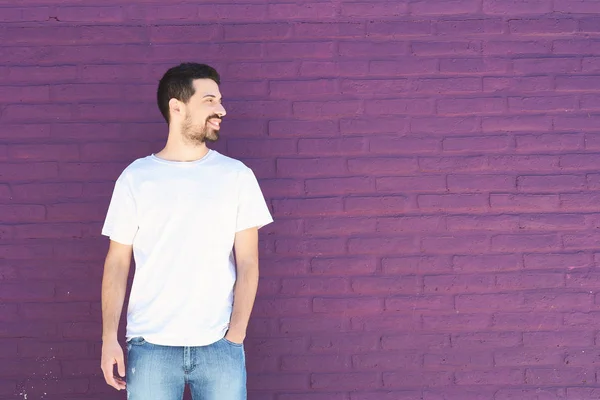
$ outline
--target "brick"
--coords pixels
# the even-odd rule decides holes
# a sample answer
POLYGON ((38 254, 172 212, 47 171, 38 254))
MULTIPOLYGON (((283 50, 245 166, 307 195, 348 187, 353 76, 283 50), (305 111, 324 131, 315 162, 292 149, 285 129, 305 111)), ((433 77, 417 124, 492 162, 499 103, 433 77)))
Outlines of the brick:
POLYGON ((309 121, 287 120, 271 120, 268 127, 269 135, 272 136, 297 136, 306 135, 306 132, 310 132, 312 136, 332 136, 338 133, 337 125, 335 121, 309 121))
POLYGON ((468 175, 448 175, 448 190, 452 192, 474 192, 497 191, 510 191, 515 189, 516 185, 516 181, 515 177, 506 175, 468 175))
POLYGON ((594 340, 594 336, 592 332, 571 332, 567 331, 563 332, 557 331, 539 331, 535 332, 523 332, 523 342, 524 346, 537 346, 550 348, 559 347, 571 347, 575 343, 581 346, 593 346, 594 340))
POLYGON ((553 53, 558 54, 573 54, 596 55, 596 51, 600 46, 600 42, 591 38, 587 40, 582 40, 575 38, 567 38, 569 39, 557 40, 553 41, 553 53))
POLYGON ((457 295, 455 301, 455 308, 461 312, 471 312, 483 310, 505 310, 509 311, 520 310, 526 308, 523 295, 519 293, 501 294, 494 293, 492 294, 481 294, 457 295))
POLYGON ((422 210, 440 211, 457 210, 486 210, 489 204, 487 195, 475 194, 447 194, 443 195, 431 194, 425 194, 417 196, 418 207, 422 210))
POLYGON ((448 257, 444 256, 405 256, 403 257, 384 257, 381 262, 383 273, 392 275, 414 273, 420 274, 431 273, 446 273, 450 271, 450 261, 448 257))
POLYGON ((573 76, 556 76, 555 81, 556 91, 575 92, 584 92, 595 91, 600 90, 600 83, 597 82, 592 78, 588 76, 575 75, 573 76))
POLYGON ((519 191, 526 192, 552 192, 554 193, 558 191, 580 191, 586 189, 587 186, 586 177, 579 175, 549 175, 545 176, 519 176, 517 179, 517 187, 519 191))
MULTIPOLYGON (((551 54, 552 50, 552 42, 543 40, 543 39, 539 37, 532 41, 516 40, 492 40, 484 42, 482 52, 484 55, 497 56, 520 55, 544 55, 551 54)), ((517 10, 526 3, 521 3, 521 5, 514 10, 517 10)))
POLYGON ((438 62, 434 59, 411 57, 405 57, 397 61, 373 60, 369 61, 369 75, 374 76, 387 76, 392 77, 400 75, 402 76, 413 75, 434 74, 438 72, 438 62))
POLYGON ((554 91, 554 81, 552 78, 544 76, 535 76, 523 77, 516 76, 512 77, 483 77, 483 92, 515 92, 520 93, 527 92, 554 91))
POLYGON ((44 206, 36 205, 14 204, 16 205, 0 205, 0 212, 3 216, 4 222, 14 223, 17 222, 22 223, 43 221, 46 217, 46 210, 44 206))
POLYGON ((456 114, 458 115, 465 114, 471 115, 476 114, 500 113, 504 112, 505 106, 504 107, 505 101, 500 98, 445 98, 437 101, 437 114, 456 114))
POLYGON ((416 294, 421 292, 421 280, 418 276, 412 275, 406 275, 408 276, 392 277, 373 277, 353 278, 351 282, 352 291, 361 295, 383 294, 387 295, 396 294, 416 294))
POLYGON ((491 210, 508 210, 531 211, 550 211, 559 209, 559 195, 545 195, 523 194, 518 195, 502 194, 491 194, 490 197, 491 210))
POLYGON ((361 110, 362 106, 361 102, 356 100, 343 101, 339 101, 316 102, 312 101, 308 102, 294 102, 292 106, 293 115, 304 118, 315 118, 328 119, 334 117, 350 116, 362 114, 361 110))
POLYGON ((553 3, 548 0, 537 0, 524 2, 520 0, 513 0, 509 1, 501 0, 483 0, 483 12, 486 14, 508 14, 512 15, 525 14, 544 14, 552 12, 553 8, 553 3))
POLYGON ((364 118, 343 118, 340 122, 340 132, 344 135, 353 135, 360 134, 365 135, 368 131, 369 134, 382 133, 393 133, 397 135, 408 131, 408 120, 403 117, 380 117, 375 119, 372 117, 364 118))
POLYGON ((534 74, 540 71, 544 71, 548 73, 567 74, 572 74, 581 71, 581 62, 579 59, 567 58, 521 58, 512 61, 513 71, 519 74, 534 74))
POLYGON ((460 371, 456 372, 456 384, 459 385, 515 385, 525 384, 525 374, 523 370, 515 369, 506 369, 494 368, 493 370, 473 371, 460 371))
POLYGON ((312 199, 289 199, 273 200, 273 207, 276 214, 287 216, 291 215, 296 216, 308 216, 341 213, 343 205, 341 199, 335 198, 314 198, 312 199))
POLYGON ((600 96, 598 95, 593 94, 591 95, 582 95, 581 97, 580 104, 580 108, 583 110, 596 110, 600 108, 600 96))
POLYGON ((536 385, 538 385, 542 382, 555 385, 559 384, 566 385, 571 385, 584 384, 594 382, 595 378, 593 373, 589 373, 586 369, 577 367, 573 367, 569 368, 531 368, 526 370, 526 382, 536 385))
POLYGON ((565 285, 565 278, 563 273, 537 273, 521 274, 508 274, 498 275, 496 278, 496 288, 503 291, 506 290, 513 290, 548 289, 564 287, 565 285))
POLYGON ((351 323, 352 329, 357 331, 368 332, 386 333, 389 332, 396 333, 405 331, 410 332, 417 329, 421 326, 420 315, 414 315, 401 314, 393 315, 393 313, 387 313, 376 316, 369 316, 351 317, 351 323))
POLYGON ((350 359, 348 356, 340 355, 284 355, 281 359, 281 371, 302 372, 338 372, 350 369, 350 359))
POLYGON ((105 206, 103 204, 91 203, 65 203, 61 204, 54 204, 46 207, 47 211, 46 220, 54 222, 87 222, 94 221, 96 222, 104 220, 106 212, 105 206))
POLYGON ((354 368, 360 370, 377 368, 388 369, 393 369, 400 365, 406 368, 417 367, 422 363, 422 356, 416 352, 408 350, 410 351, 378 353, 373 352, 369 354, 357 355, 352 356, 352 363, 354 368))
MULTIPOLYGON (((335 48, 333 42, 297 42, 293 43, 266 43, 264 46, 266 59, 275 59, 279 60, 284 59, 298 59, 302 60, 307 59, 329 59, 334 53, 335 48)), ((255 51, 254 54, 258 54, 255 51)))
POLYGON ((580 211, 587 210, 594 211, 594 205, 599 200, 600 194, 592 192, 587 193, 569 194, 560 194, 560 205, 561 209, 566 210, 580 211))
POLYGON ((509 252, 516 251, 514 252, 531 250, 540 251, 549 251, 554 250, 560 247, 560 240, 555 234, 531 234, 527 235, 523 234, 517 234, 513 235, 499 235, 492 237, 491 245, 493 251, 509 252))
MULTIPOLYGON (((307 77, 322 77, 326 76, 331 77, 361 77, 367 74, 369 69, 369 65, 368 61, 303 61, 300 65, 300 76, 307 77)), ((320 24, 322 25, 329 26, 329 24, 320 24)))
MULTIPOLYGON (((275 318, 281 316, 289 316, 310 315, 311 311, 310 303, 309 299, 303 298, 280 298, 276 301, 269 299, 257 299, 255 302, 252 313, 258 317, 275 318)), ((273 290, 273 295, 277 295, 277 290, 273 290)), ((264 288, 264 284, 261 281, 260 286, 264 288)))
POLYGON ((378 192, 400 192, 404 193, 411 192, 446 192, 446 179, 442 176, 426 176, 396 177, 392 177, 376 178, 376 188, 378 192))
POLYGON ((315 39, 332 38, 365 38, 365 23, 361 21, 337 22, 309 22, 303 21, 293 24, 293 36, 304 39, 307 38, 315 39))
POLYGON ((427 232, 443 230, 444 225, 444 221, 440 216, 404 217, 399 217, 396 216, 392 217, 383 217, 377 219, 376 231, 380 233, 396 234, 403 232, 427 232))
POLYGON ((293 159, 279 158, 277 161, 277 173, 286 178, 293 177, 310 177, 343 175, 345 174, 346 164, 344 159, 338 158, 331 158, 293 159))
POLYGON ((63 120, 71 120, 73 117, 73 108, 71 105, 59 104, 39 104, 35 105, 31 104, 10 104, 5 106, 3 113, 3 120, 6 122, 28 122, 32 121, 37 122, 51 122, 63 120))
POLYGON ((328 392, 323 394, 315 393, 296 393, 282 394, 277 397, 278 400, 347 400, 345 393, 334 393, 328 392))
POLYGON ((443 36, 460 36, 465 34, 469 35, 476 34, 501 34, 505 29, 503 21, 500 19, 489 18, 491 19, 475 19, 465 18, 467 19, 448 20, 446 21, 442 20, 437 22, 436 27, 436 34, 443 36))
POLYGON ((377 314, 384 309, 382 300, 375 298, 345 298, 341 299, 335 298, 313 298, 313 312, 318 313, 337 313, 345 315, 377 314))
POLYGON ((488 314, 470 314, 463 313, 459 314, 452 314, 431 316, 427 315, 423 315, 423 328, 428 331, 432 331, 435 333, 442 333, 444 332, 453 333, 461 331, 486 330, 491 324, 491 316, 488 314))
POLYGON ((349 288, 350 288, 348 280, 343 278, 331 277, 325 278, 322 277, 318 278, 293 278, 283 279, 281 283, 281 293, 284 294, 302 295, 335 294, 342 294, 350 292, 349 288))
POLYGON ((270 97, 275 98, 294 98, 307 96, 311 96, 311 98, 322 95, 331 95, 335 93, 335 81, 320 79, 322 80, 300 81, 272 81, 269 86, 270 90, 270 97))
POLYGON ((97 6, 91 7, 80 7, 68 6, 66 7, 61 7, 55 10, 56 18, 62 22, 122 22, 125 18, 125 10, 123 7, 113 6, 107 6, 101 7, 97 6))
POLYGON ((388 95, 406 91, 408 83, 408 79, 370 79, 372 80, 356 79, 351 80, 347 79, 341 82, 340 89, 341 94, 345 95, 354 96, 377 95, 388 95))
POLYGON ((550 131, 552 127, 552 118, 545 116, 484 116, 482 119, 482 128, 484 133, 493 132, 520 132, 524 131, 528 133, 533 132, 539 132, 550 131))
POLYGON ((555 231, 558 227, 562 230, 580 230, 582 226, 585 226, 585 219, 583 215, 569 214, 564 214, 560 215, 545 215, 521 216, 519 225, 520 229, 539 230, 550 230, 555 231))
POLYGON ((489 165, 493 170, 512 171, 536 171, 556 171, 559 167, 559 163, 562 159, 554 155, 494 155, 489 157, 489 165))
POLYGON ((550 400, 558 400, 564 398, 563 395, 562 390, 549 388, 550 389, 535 388, 537 389, 501 389, 497 391, 495 395, 496 400, 515 400, 527 398, 536 398, 550 400))
POLYGON ((593 298, 590 293, 574 292, 566 292, 562 293, 558 292, 552 293, 548 292, 546 293, 542 292, 536 293, 533 292, 529 293, 525 293, 525 303, 530 305, 533 311, 545 311, 562 312, 585 311, 589 311, 592 303, 593 303, 593 298))
POLYGON ((428 114, 432 114, 434 109, 434 102, 430 99, 393 99, 373 100, 365 103, 365 115, 391 115, 406 114, 411 115, 428 114))
POLYGON ((390 17, 402 17, 406 15, 408 11, 408 6, 407 2, 393 2, 385 1, 376 3, 362 2, 342 3, 340 11, 341 16, 346 17, 370 18, 383 17, 387 18, 390 17))
POLYGON ((584 57, 582 61, 582 72, 587 73, 596 73, 596 72, 600 71, 600 57, 584 57))
POLYGON ((350 352, 369 352, 377 350, 380 339, 380 334, 366 334, 362 332, 357 334, 352 334, 346 333, 343 335, 315 335, 311 334, 309 350, 314 353, 337 353, 335 354, 350 352))
MULTIPOLYGON (((37 303, 25 303, 21 305, 20 312, 22 316, 29 320, 45 320, 68 319, 73 321, 90 319, 90 303, 53 303, 49 304, 37 303)), ((48 298, 48 294, 42 298, 48 298)))
POLYGON ((76 198, 82 195, 82 183, 34 183, 30 184, 20 184, 12 185, 12 197, 22 203, 31 201, 34 202, 42 200, 48 201, 50 200, 71 199, 76 198))
POLYGON ((367 35, 370 37, 382 37, 388 39, 393 39, 404 38, 410 36, 414 36, 429 35, 432 31, 432 25, 430 21, 422 20, 406 20, 401 23, 384 21, 369 21, 367 24, 367 35))
POLYGON ((591 256, 589 254, 581 253, 568 253, 564 254, 524 254, 524 265, 526 269, 558 268, 581 268, 591 266, 592 262, 591 256))
POLYGON ((366 255, 389 254, 397 254, 410 252, 414 251, 416 246, 414 237, 410 236, 399 236, 395 237, 378 237, 372 238, 348 239, 348 254, 366 255))
POLYGON ((298 142, 298 153, 301 154, 322 155, 353 155, 365 153, 368 146, 368 141, 364 138, 352 138, 348 137, 343 139, 329 139, 325 138, 317 139, 301 138, 298 142))
POLYGON ((375 272, 377 267, 375 260, 372 258, 358 257, 354 257, 350 258, 313 258, 310 263, 311 267, 310 270, 312 274, 325 275, 341 275, 345 276, 352 275, 369 275, 375 272))
MULTIPOLYGON (((374 187, 372 179, 360 177, 348 177, 344 178, 309 179, 305 181, 306 194, 311 195, 327 195, 338 194, 367 193, 372 192, 374 187)), ((306 202, 306 199, 301 200, 306 202)))
POLYGON ((482 48, 482 43, 479 41, 466 41, 464 42, 452 41, 434 42, 426 41, 412 41, 411 46, 412 54, 419 56, 455 55, 472 55, 481 54, 482 48))
MULTIPOLYGON (((282 23, 262 23, 260 24, 245 24, 225 25, 223 28, 223 35, 226 40, 249 41, 254 41, 258 40, 265 41, 280 40, 289 36, 292 29, 291 25, 282 23)), ((207 29, 204 33, 209 35, 214 32, 207 29)))
POLYGON ((365 174, 400 173, 414 172, 417 168, 417 160, 414 158, 397 158, 399 157, 391 158, 379 157, 377 158, 356 158, 348 160, 348 169, 350 173, 357 174, 365 174))
POLYGON ((411 92, 420 93, 443 93, 445 94, 471 92, 481 92, 482 88, 482 82, 481 78, 473 77, 459 77, 455 78, 423 78, 414 81, 411 87, 411 92))
POLYGON ((267 180, 261 180, 260 185, 265 197, 270 198, 281 196, 288 196, 292 197, 299 196, 304 193, 304 189, 301 182, 293 179, 269 179, 267 180))
POLYGON ((422 295, 418 296, 398 296, 387 298, 385 301, 385 310, 388 311, 403 312, 401 311, 409 312, 417 310, 424 311, 451 311, 454 307, 454 299, 450 296, 439 296, 422 295))
POLYGON ((538 312, 534 314, 527 312, 519 313, 501 312, 493 315, 494 328, 505 330, 520 330, 561 329, 563 320, 562 315, 553 312, 545 313, 538 312))
POLYGON ((461 231, 483 230, 484 231, 517 231, 519 227, 519 219, 517 216, 505 215, 494 216, 490 215, 480 216, 449 216, 446 218, 447 226, 447 230, 456 232, 461 231))
POLYGON ((444 59, 440 60, 440 73, 447 73, 472 74, 479 74, 483 73, 486 74, 505 73, 509 70, 510 64, 507 60, 488 58, 453 58, 449 59, 444 59))
POLYGON ((494 352, 494 361, 496 367, 517 367, 521 366, 556 365, 561 365, 564 355, 564 351, 559 349, 537 348, 533 349, 529 348, 514 348, 512 349, 501 349, 494 352))
POLYGON ((422 1, 411 3, 411 15, 441 15, 445 16, 450 15, 471 14, 479 12, 479 4, 477 1, 469 0, 454 0, 448 2, 440 3, 433 1, 422 1))
POLYGON ((3 93, 0 94, 0 102, 5 103, 44 103, 50 101, 50 88, 42 86, 3 86, 3 93))
POLYGON ((451 343, 453 348, 469 350, 492 348, 514 347, 522 344, 521 334, 514 332, 479 332, 475 333, 467 333, 451 334, 451 343))
POLYGON ((24 358, 30 357, 51 358, 67 359, 68 358, 77 358, 88 355, 89 343, 82 341, 71 341, 67 342, 63 341, 41 341, 37 339, 20 339, 17 345, 19 355, 24 358))
POLYGON ((574 387, 572 388, 570 387, 566 389, 567 391, 567 397, 577 399, 594 398, 600 394, 600 390, 596 388, 582 388, 574 387))
MULTIPOLYGON (((19 8, 5 8, 1 17, 1 21, 10 22, 26 22, 43 21, 47 21, 50 10, 48 7, 41 7, 37 7, 19 8)), ((10 5, 15 5, 12 3, 7 3, 10 5)))
MULTIPOLYGON (((24 139, 31 138, 46 138, 50 136, 50 124, 29 124, 25 125, 21 124, 13 124, 3 123, 4 129, 0 133, 0 138, 5 138, 14 137, 14 135, 18 135, 19 137, 24 139)), ((3 157, 5 157, 6 152, 4 151, 3 157)))
POLYGON ((513 112, 532 111, 571 111, 578 108, 578 100, 574 97, 557 96, 555 97, 546 96, 542 97, 531 97, 509 98, 509 111, 513 112))
POLYGON ((596 2, 583 0, 579 2, 573 3, 565 3, 567 4, 559 3, 554 3, 554 11, 561 13, 582 13, 580 14, 589 13, 596 13, 600 12, 600 8, 596 2))
POLYGON ((593 243, 599 239, 598 233, 593 232, 592 233, 572 234, 564 234, 563 239, 564 249, 589 249, 593 248, 593 243))
POLYGON ((280 322, 280 330, 282 333, 303 334, 309 333, 313 335, 320 332, 325 333, 339 332, 342 330, 343 320, 342 318, 333 318, 330 316, 315 316, 317 317, 282 318, 280 322))
POLYGON ((316 389, 348 390, 353 391, 359 389, 374 389, 380 386, 380 378, 378 374, 374 372, 350 372, 348 373, 329 373, 331 374, 317 373, 311 374, 311 388, 316 389))
POLYGON ((376 57, 389 56, 390 54, 397 55, 406 55, 408 52, 408 45, 407 41, 395 41, 387 40, 384 42, 364 41, 341 41, 339 44, 338 55, 342 57, 353 57, 351 58, 363 57, 367 59, 371 59, 376 57))
POLYGON ((4 379, 9 378, 34 377, 43 377, 47 379, 56 379, 64 375, 61 374, 61 367, 68 361, 61 360, 60 362, 57 360, 41 360, 39 358, 32 358, 22 359, 17 363, 4 363, 0 365, 0 372, 4 379))
POLYGON ((4 322, 0 323, 0 338, 43 338, 44 340, 57 338, 57 331, 56 323, 23 321, 18 322, 20 323, 4 322))
POLYGON ((583 149, 584 145, 584 138, 583 134, 578 133, 574 134, 554 134, 532 135, 520 135, 516 137, 516 150, 525 152, 548 151, 557 151, 562 152, 566 151, 579 150, 583 149))
POLYGON ((46 144, 42 148, 38 145, 10 145, 8 148, 8 158, 12 161, 36 161, 40 162, 49 161, 79 161, 79 149, 77 145, 46 144))
POLYGON ((487 157, 481 156, 472 156, 470 157, 420 157, 418 161, 419 163, 419 168, 421 171, 438 172, 445 172, 449 171, 453 172, 464 171, 478 171, 486 168, 488 164, 488 160, 487 157))
POLYGON ((267 78, 271 79, 284 78, 292 78, 296 76, 296 63, 292 62, 269 62, 263 63, 242 62, 238 63, 227 65, 227 73, 230 79, 246 79, 250 77, 258 79, 263 79, 267 78))
POLYGON ((284 374, 280 372, 276 374, 263 374, 255 375, 250 379, 248 381, 248 391, 251 392, 254 390, 268 391, 289 390, 293 390, 295 391, 308 389, 308 378, 305 373, 300 373, 292 374, 288 373, 284 374))
POLYGON ((491 353, 487 352, 471 353, 447 351, 440 354, 424 354, 424 365, 426 369, 435 369, 472 368, 479 369, 483 367, 491 367, 493 364, 493 358, 491 353))
POLYGON ((478 132, 480 129, 480 123, 478 118, 474 117, 415 117, 411 119, 410 129, 412 133, 427 134, 460 134, 478 132))
POLYGON ((437 236, 423 237, 421 244, 421 248, 422 250, 431 254, 452 254, 457 252, 486 251, 489 249, 489 238, 484 235, 449 235, 447 236, 437 236))
POLYGON ((481 275, 448 275, 426 276, 424 278, 424 293, 431 294, 444 294, 467 293, 483 293, 488 292, 494 288, 495 280, 495 275, 481 275))
POLYGON ((415 348, 432 350, 435 349, 441 349, 450 347, 450 336, 446 334, 423 334, 407 333, 403 334, 387 335, 382 337, 381 340, 382 349, 387 350, 410 350, 415 348))
POLYGON ((317 255, 338 255, 346 253, 346 244, 344 239, 293 239, 289 239, 277 239, 275 242, 275 251, 277 254, 294 255, 304 255, 308 254, 317 255))
POLYGON ((575 349, 570 349, 566 351, 565 364, 572 366, 587 366, 596 365, 600 357, 599 351, 595 349, 591 350, 587 349, 583 350, 575 349))
POLYGON ((599 275, 593 272, 589 272, 571 271, 566 274, 566 286, 570 288, 592 288, 600 279, 599 275))
POLYGON ((521 270, 523 263, 521 256, 509 254, 510 255, 474 255, 454 256, 452 262, 453 270, 457 272, 471 273, 474 272, 499 272, 521 270))
POLYGON ((423 400, 467 400, 465 399, 474 400, 485 400, 493 398, 496 389, 491 389, 484 386, 474 388, 472 387, 454 387, 438 389, 425 389, 423 392, 423 400))
POLYGON ((396 372, 383 372, 383 386, 387 388, 396 388, 421 387, 425 386, 428 387, 445 386, 451 384, 453 381, 453 377, 451 372, 428 372, 409 370, 400 370, 396 372))
POLYGON ((350 218, 346 217, 340 218, 334 218, 327 216, 326 218, 316 219, 308 219, 304 221, 304 232, 308 234, 317 235, 322 235, 337 234, 342 231, 347 234, 366 233, 374 233, 376 222, 373 218, 350 218))
POLYGON ((569 33, 576 32, 578 28, 578 23, 576 19, 558 18, 537 18, 535 19, 516 19, 508 21, 508 27, 511 34, 527 35, 532 34, 536 35, 543 34, 569 33))
POLYGON ((292 4, 294 3, 286 4, 268 4, 268 18, 289 20, 293 18, 304 19, 328 19, 336 16, 336 10, 333 4, 316 2, 314 3, 292 4))

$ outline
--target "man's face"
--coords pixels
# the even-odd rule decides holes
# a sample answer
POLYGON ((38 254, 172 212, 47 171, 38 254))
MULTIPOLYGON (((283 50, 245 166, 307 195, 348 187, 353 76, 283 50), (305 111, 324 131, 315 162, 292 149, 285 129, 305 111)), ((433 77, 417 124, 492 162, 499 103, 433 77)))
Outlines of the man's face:
POLYGON ((195 92, 186 105, 184 105, 185 111, 185 117, 182 126, 182 133, 185 138, 195 143, 214 142, 218 141, 221 119, 227 114, 221 103, 222 97, 217 83, 210 79, 198 79, 193 81, 195 92))

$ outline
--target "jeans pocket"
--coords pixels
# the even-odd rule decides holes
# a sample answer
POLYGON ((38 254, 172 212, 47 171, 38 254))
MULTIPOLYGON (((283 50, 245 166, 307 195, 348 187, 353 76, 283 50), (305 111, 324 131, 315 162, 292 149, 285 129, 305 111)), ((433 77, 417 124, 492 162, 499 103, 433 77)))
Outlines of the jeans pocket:
POLYGON ((142 337, 134 337, 127 341, 128 346, 129 345, 133 345, 132 346, 138 345, 142 345, 146 343, 145 339, 142 337))
POLYGON ((240 348, 243 347, 243 343, 236 343, 229 340, 224 337, 223 337, 222 341, 231 346, 240 348))

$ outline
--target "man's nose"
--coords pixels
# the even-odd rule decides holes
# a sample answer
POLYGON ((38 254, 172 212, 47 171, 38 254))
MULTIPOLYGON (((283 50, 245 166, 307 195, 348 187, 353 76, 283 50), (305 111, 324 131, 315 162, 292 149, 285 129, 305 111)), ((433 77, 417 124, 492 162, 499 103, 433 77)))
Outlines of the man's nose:
POLYGON ((226 115, 226 111, 222 104, 219 104, 219 106, 216 110, 216 114, 222 117, 226 115))

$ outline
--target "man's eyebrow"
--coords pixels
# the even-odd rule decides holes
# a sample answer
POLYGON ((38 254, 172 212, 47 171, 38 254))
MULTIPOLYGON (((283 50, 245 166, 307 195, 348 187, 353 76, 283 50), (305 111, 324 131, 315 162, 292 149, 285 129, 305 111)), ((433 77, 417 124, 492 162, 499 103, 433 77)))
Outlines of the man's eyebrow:
MULTIPOLYGON (((212 94, 207 94, 202 97, 204 98, 210 97, 214 98, 216 98, 218 97, 212 94)), ((222 100, 222 97, 221 98, 222 100)))

